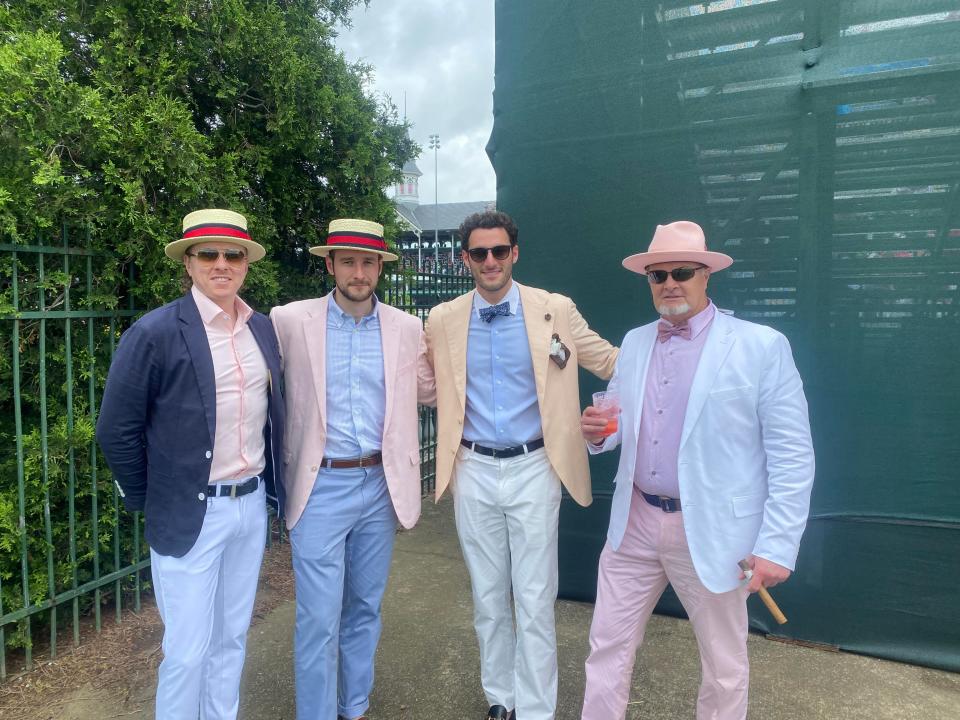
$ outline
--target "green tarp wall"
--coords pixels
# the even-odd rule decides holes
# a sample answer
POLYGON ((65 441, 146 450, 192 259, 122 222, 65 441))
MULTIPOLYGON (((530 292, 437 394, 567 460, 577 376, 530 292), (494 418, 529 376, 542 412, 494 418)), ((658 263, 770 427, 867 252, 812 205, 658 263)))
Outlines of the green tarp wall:
MULTIPOLYGON (((571 295, 593 327, 616 343, 629 328, 655 319, 645 281, 619 267, 623 256, 645 249, 657 223, 692 218, 706 229, 710 245, 735 257, 734 267, 711 278, 711 297, 741 318, 771 325, 788 335, 807 388, 818 467, 811 512, 794 578, 774 592, 791 621, 779 629, 756 599, 751 599, 751 625, 756 629, 884 657, 960 671, 960 114, 960 2, 925 0, 749 0, 702 3, 635 0, 499 0, 496 4, 495 123, 488 150, 497 174, 499 207, 517 218, 521 234, 517 279, 571 295)), ((606 527, 616 452, 592 462, 595 503, 586 511, 565 500, 561 517, 561 596, 593 600, 597 562, 606 527)), ((602 385, 593 376, 582 375, 583 398, 602 385)), ((682 612, 674 596, 667 596, 660 610, 682 612)))

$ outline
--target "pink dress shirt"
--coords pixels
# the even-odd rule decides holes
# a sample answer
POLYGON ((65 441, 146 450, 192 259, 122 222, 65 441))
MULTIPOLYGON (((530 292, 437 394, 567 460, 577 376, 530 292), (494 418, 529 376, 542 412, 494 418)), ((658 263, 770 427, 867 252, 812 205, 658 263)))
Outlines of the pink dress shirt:
POLYGON ((242 299, 236 298, 236 318, 231 317, 193 286, 192 294, 204 324, 213 360, 216 389, 216 424, 211 470, 209 483, 234 483, 261 473, 265 466, 264 426, 267 418, 269 373, 260 349, 247 323, 254 312, 242 299))
POLYGON ((645 386, 634 478, 634 482, 640 490, 649 494, 679 498, 678 461, 680 442, 690 390, 710 327, 716 311, 710 301, 707 307, 688 321, 691 331, 690 339, 672 335, 666 342, 655 341, 645 386))

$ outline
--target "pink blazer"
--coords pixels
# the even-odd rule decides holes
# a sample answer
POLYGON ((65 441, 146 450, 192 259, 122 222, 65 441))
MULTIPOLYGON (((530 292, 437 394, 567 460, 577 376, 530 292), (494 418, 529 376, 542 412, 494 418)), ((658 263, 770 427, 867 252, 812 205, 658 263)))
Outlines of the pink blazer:
MULTIPOLYGON (((279 342, 287 407, 283 455, 286 496, 285 510, 287 527, 292 529, 300 518, 310 496, 324 453, 326 434, 325 340, 328 296, 295 302, 272 309, 270 316, 279 342)), ((426 357, 426 347, 422 324, 418 318, 378 302, 384 363, 386 398, 382 454, 386 478, 397 517, 404 528, 411 528, 419 518, 421 503, 418 400, 425 404, 436 403, 433 375, 426 357)))

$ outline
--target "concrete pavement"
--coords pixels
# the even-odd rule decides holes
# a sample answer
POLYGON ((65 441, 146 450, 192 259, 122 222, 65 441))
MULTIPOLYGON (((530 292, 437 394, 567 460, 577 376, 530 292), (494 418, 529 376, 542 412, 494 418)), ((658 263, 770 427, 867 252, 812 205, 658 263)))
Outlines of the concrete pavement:
MULTIPOLYGON (((397 540, 392 575, 384 605, 384 631, 377 659, 377 671, 370 720, 410 720, 422 718, 481 720, 487 707, 479 682, 479 655, 473 628, 469 581, 455 533, 451 503, 447 499, 438 506, 425 501, 422 520, 415 530, 401 533, 397 540)), ((749 642, 752 666, 750 720, 907 720, 955 720, 960 717, 960 675, 858 656, 790 645, 751 634, 749 642)), ((635 672, 628 720, 663 720, 694 717, 700 663, 689 622, 654 615, 635 672)), ((254 628, 243 691, 242 718, 294 720, 291 648, 294 608, 290 602, 278 608, 254 628)), ((584 679, 583 670, 592 605, 561 600, 556 608, 560 666, 558 720, 579 719, 584 679)))
MULTIPOLYGON (((400 532, 384 608, 384 631, 377 659, 375 689, 369 714, 370 720, 481 720, 487 707, 480 686, 477 642, 473 629, 469 581, 456 537, 450 500, 437 505, 425 500, 422 520, 415 530, 400 532)), ((871 658, 787 644, 752 634, 749 643, 752 667, 750 720, 955 720, 960 717, 960 675, 871 658)), ((700 664, 689 622, 654 615, 636 666, 627 720, 693 719, 700 664)), ((294 604, 287 598, 256 622, 251 630, 242 690, 240 720, 295 720, 292 650, 294 604)), ((592 605, 561 600, 556 607, 560 666, 558 720, 574 720, 579 717, 584 681, 583 670, 592 605)), ((56 710, 42 716, 64 720, 91 720, 105 718, 153 718, 151 680, 115 688, 83 688, 56 703, 56 710)))

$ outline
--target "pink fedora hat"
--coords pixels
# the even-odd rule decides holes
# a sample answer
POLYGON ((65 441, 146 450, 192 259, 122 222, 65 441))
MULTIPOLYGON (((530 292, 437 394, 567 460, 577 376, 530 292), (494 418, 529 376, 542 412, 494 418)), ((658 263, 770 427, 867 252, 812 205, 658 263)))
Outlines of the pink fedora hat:
POLYGON ((704 265, 712 271, 722 270, 733 264, 733 259, 725 254, 707 250, 704 232, 700 226, 691 221, 677 221, 666 225, 658 225, 647 252, 631 255, 622 260, 622 265, 627 269, 640 274, 647 274, 646 268, 654 264, 678 261, 689 261, 704 265))

